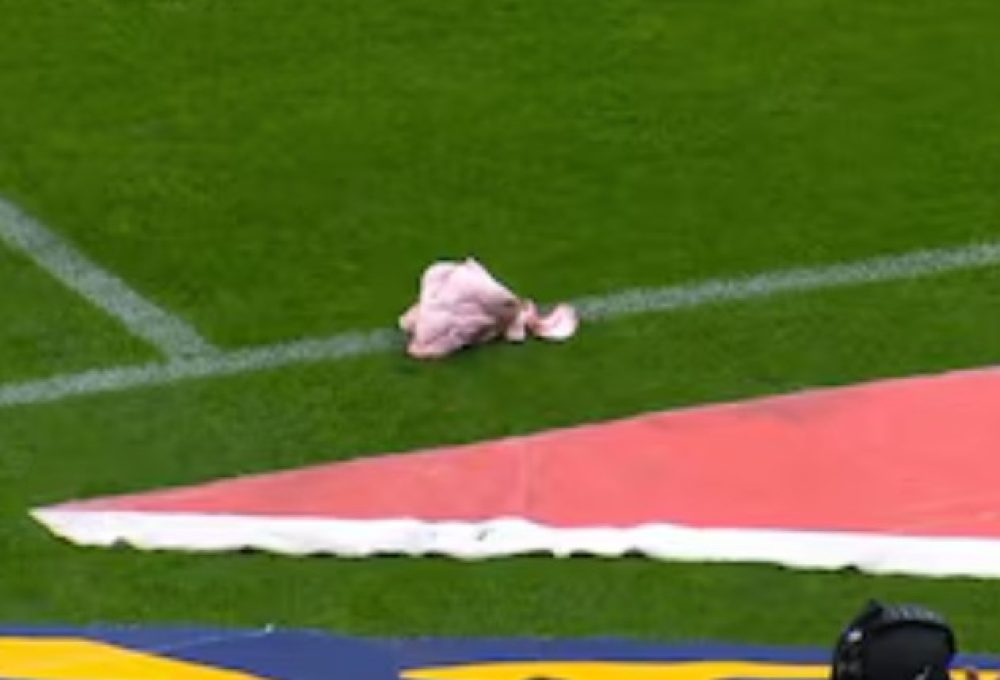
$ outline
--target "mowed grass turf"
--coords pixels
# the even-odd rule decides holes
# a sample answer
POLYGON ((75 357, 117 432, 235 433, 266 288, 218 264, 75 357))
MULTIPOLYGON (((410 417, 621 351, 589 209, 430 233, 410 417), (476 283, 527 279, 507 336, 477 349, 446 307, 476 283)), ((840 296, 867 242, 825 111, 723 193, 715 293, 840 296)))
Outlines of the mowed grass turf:
POLYGON ((423 264, 441 256, 479 255, 522 289, 544 298, 902 250, 989 236, 997 208, 1000 91, 994 85, 1000 45, 994 38, 997 9, 990 1, 954 3, 790 0, 710 1, 597 0, 593 2, 350 1, 88 0, 73 3, 3 0, 9 23, 1 51, 0 186, 38 216, 73 237, 93 256, 224 344, 238 345, 382 324, 400 311, 423 264))
POLYGON ((23 257, 12 253, 0 245, 0 364, 0 381, 35 378, 54 373, 79 371, 98 365, 127 361, 148 360, 155 357, 155 352, 123 332, 122 327, 70 292, 23 257))
MULTIPOLYGON (((413 293, 418 272, 431 258, 477 254, 519 289, 547 299, 992 239, 1000 235, 996 187, 1000 174, 1000 91, 993 86, 1000 45, 994 38, 1000 7, 990 2, 731 1, 379 2, 4 0, 5 38, 0 44, 0 191, 78 243, 87 253, 226 347, 388 325, 413 293)), ((1000 272, 987 270, 937 278, 776 298, 594 325, 568 346, 497 347, 427 366, 389 355, 0 411, 0 620, 12 622, 185 622, 314 626, 374 634, 612 634, 825 644, 866 596, 923 601, 952 616, 968 649, 997 650, 999 583, 792 572, 773 567, 684 565, 648 561, 526 558, 469 565, 440 559, 347 561, 246 555, 194 556, 75 549, 47 536, 24 512, 43 503, 434 444, 472 440, 682 405, 996 362, 1000 351, 1000 272)), ((4 380, 145 359, 150 353, 18 259, 0 258, 0 309, 42 320, 0 330, 4 380), (13 284, 25 276, 41 291, 28 306, 13 284), (58 337, 59 353, 38 349, 58 337)))

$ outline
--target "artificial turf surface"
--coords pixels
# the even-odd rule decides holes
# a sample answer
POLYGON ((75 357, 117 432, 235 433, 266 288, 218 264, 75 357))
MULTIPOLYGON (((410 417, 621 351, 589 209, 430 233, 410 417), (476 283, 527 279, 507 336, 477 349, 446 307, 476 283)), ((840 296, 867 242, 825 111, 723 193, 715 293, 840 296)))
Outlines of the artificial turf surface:
MULTIPOLYGON (((226 348, 389 324, 410 299, 421 267, 436 257, 477 254, 520 291, 551 299, 998 238, 1000 89, 994 87, 1000 5, 990 2, 762 0, 530 2, 202 0, 0 0, 5 26, 0 48, 0 192, 74 240, 91 256, 226 348)), ((527 558, 471 565, 435 559, 348 561, 246 555, 192 556, 74 549, 51 538, 26 518, 26 508, 56 501, 434 444, 471 440, 658 409, 866 379, 996 363, 1000 350, 1000 273, 993 270, 724 305, 590 326, 568 346, 496 347, 430 367, 387 355, 0 411, 0 620, 11 622, 182 622, 311 626, 375 634, 609 634, 825 644, 865 596, 923 601, 952 616, 966 649, 998 649, 1000 586, 994 582, 789 572, 775 567, 683 565, 647 561, 527 558)), ((0 250, 0 379, 6 381, 148 359, 152 352, 19 258, 0 250)))

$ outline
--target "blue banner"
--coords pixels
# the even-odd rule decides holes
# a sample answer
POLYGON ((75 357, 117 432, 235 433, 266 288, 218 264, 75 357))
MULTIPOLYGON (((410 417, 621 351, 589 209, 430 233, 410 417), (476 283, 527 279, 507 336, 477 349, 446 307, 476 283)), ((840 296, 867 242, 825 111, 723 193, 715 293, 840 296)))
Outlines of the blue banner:
MULTIPOLYGON (((344 637, 311 630, 112 627, 0 627, 0 677, 21 680, 91 680, 97 677, 109 680, 735 680, 821 680, 827 678, 829 651, 819 648, 769 647, 706 643, 670 644, 612 639, 365 639, 344 637)), ((965 655, 955 666, 974 665, 981 669, 997 669, 995 658, 965 655)), ((997 680, 996 672, 989 672, 981 680, 997 680)))

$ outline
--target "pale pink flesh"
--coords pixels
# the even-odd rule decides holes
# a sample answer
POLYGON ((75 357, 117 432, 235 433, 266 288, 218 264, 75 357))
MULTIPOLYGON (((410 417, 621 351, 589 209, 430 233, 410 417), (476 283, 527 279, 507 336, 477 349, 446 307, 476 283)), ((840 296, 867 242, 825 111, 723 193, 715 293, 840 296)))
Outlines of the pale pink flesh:
POLYGON ((415 358, 428 359, 444 357, 465 347, 492 341, 499 338, 514 342, 521 342, 530 334, 541 338, 562 340, 572 336, 578 325, 577 315, 570 305, 559 305, 546 316, 539 315, 532 301, 523 301, 497 280, 476 260, 470 258, 460 263, 438 262, 427 268, 422 276, 419 300, 399 320, 400 328, 410 336, 407 352, 415 358))

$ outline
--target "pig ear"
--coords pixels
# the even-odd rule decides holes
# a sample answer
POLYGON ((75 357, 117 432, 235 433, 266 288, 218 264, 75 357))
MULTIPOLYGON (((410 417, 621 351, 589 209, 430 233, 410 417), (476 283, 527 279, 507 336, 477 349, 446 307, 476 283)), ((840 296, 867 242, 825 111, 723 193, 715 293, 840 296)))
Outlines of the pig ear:
POLYGON ((529 321, 529 327, 533 334, 543 339, 561 341, 571 338, 576 332, 579 326, 579 316, 575 309, 567 304, 559 304, 545 316, 537 316, 529 321))

